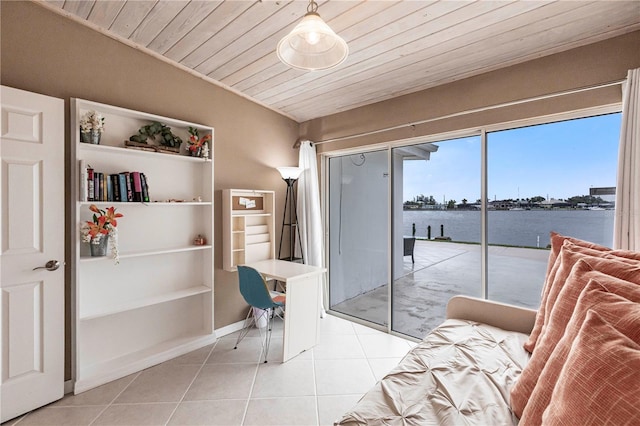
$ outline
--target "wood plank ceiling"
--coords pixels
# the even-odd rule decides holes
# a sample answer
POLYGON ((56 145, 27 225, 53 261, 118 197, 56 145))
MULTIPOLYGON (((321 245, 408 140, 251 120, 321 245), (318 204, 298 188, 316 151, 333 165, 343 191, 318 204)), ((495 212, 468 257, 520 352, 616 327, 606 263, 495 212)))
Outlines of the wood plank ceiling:
POLYGON ((46 0, 53 10, 89 23, 92 27, 159 54, 300 122, 388 99, 591 43, 640 29, 640 1, 542 1, 335 1, 318 0, 318 13, 348 44, 350 51, 348 59, 338 67, 327 71, 306 72, 289 68, 278 60, 275 51, 278 41, 291 30, 304 14, 308 3, 302 0, 224 1, 150 0, 46 0))

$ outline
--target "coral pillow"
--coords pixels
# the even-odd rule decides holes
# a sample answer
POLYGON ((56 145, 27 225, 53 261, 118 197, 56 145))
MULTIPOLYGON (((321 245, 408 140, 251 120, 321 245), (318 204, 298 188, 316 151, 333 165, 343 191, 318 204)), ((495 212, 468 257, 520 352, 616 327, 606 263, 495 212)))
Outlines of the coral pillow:
MULTIPOLYGON (((624 281, 595 272, 584 274, 594 276, 601 275, 597 278, 590 280, 580 295, 562 336, 558 343, 551 348, 552 352, 545 363, 521 417, 521 425, 534 424, 540 424, 544 411, 552 399, 552 393, 555 386, 560 385, 559 376, 572 349, 572 345, 580 331, 589 312, 594 311, 616 326, 626 330, 632 330, 626 335, 633 337, 630 333, 635 333, 635 338, 640 339, 640 326, 634 331, 630 325, 640 320, 640 285, 624 281)), ((542 341, 540 349, 547 349, 542 341)), ((552 321, 558 319, 552 316, 552 321)))
POLYGON ((551 232, 550 237, 551 247, 547 269, 541 297, 541 303, 535 321, 534 326, 528 340, 523 347, 528 351, 533 352, 544 322, 545 308, 548 297, 548 293, 558 268, 556 264, 564 243, 566 240, 576 246, 589 248, 593 250, 605 252, 612 249, 589 242, 551 232))
POLYGON ((559 375, 558 384, 553 391, 551 402, 542 417, 542 423, 546 425, 625 425, 638 424, 640 418, 640 346, 637 332, 640 328, 640 310, 636 310, 634 321, 626 321, 625 327, 613 326, 595 312, 590 312, 573 345, 569 356, 559 375), (635 332, 635 338, 627 335, 628 331, 635 332))
POLYGON ((552 243, 552 251, 549 258, 555 257, 554 265, 548 271, 543 290, 540 307, 538 310, 533 328, 528 340, 524 345, 525 349, 532 353, 536 346, 542 332, 544 323, 548 320, 551 310, 559 292, 573 266, 579 259, 587 257, 601 257, 615 259, 633 264, 640 261, 640 253, 623 250, 612 250, 601 246, 552 233, 551 239, 552 243), (558 250, 557 255, 554 251, 558 250))
MULTIPOLYGON (((596 270, 612 276, 640 284, 640 260, 612 255, 613 251, 593 251, 582 248, 568 241, 565 241, 561 250, 560 255, 556 263, 557 269, 549 290, 544 315, 544 324, 549 320, 552 311, 555 306, 556 302, 564 288, 566 280, 575 264, 581 260, 585 260, 596 270), (584 252, 591 251, 591 256, 584 252)), ((544 333, 544 326, 538 338, 539 339, 544 333)))
POLYGON ((564 334, 566 326, 574 311, 579 295, 591 279, 596 279, 603 284, 620 285, 626 280, 640 286, 640 262, 628 260, 624 262, 616 259, 609 259, 586 256, 574 253, 565 246, 557 260, 563 264, 556 275, 556 280, 549 291, 548 302, 546 309, 548 316, 544 323, 535 349, 528 364, 511 390, 511 407, 516 416, 521 417, 542 371, 554 349, 564 334), (561 279, 565 275, 564 270, 568 265, 573 265, 565 279, 561 279), (568 262, 564 263, 565 257, 568 262))

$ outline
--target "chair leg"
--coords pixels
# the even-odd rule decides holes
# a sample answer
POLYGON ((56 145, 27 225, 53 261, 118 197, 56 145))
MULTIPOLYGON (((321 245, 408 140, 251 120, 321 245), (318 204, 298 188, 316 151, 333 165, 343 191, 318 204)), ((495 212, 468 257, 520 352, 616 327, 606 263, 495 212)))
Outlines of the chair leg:
POLYGON ((251 306, 247 315, 244 322, 242 330, 241 330, 235 345, 234 349, 237 349, 238 345, 248 333, 250 329, 251 324, 255 322, 255 318, 253 315, 253 309, 251 306))
POLYGON ((264 358, 264 363, 267 363, 267 360, 270 343, 272 332, 273 327, 274 317, 273 313, 271 313, 272 309, 269 309, 268 313, 267 314, 267 320, 268 322, 267 329, 265 337, 265 343, 263 347, 265 355, 264 358))
POLYGON ((264 341, 261 342, 262 344, 264 355, 264 363, 267 363, 268 354, 272 333, 274 318, 277 314, 274 310, 270 309, 263 311, 263 313, 260 317, 256 318, 254 313, 254 309, 250 307, 242 329, 237 339, 234 349, 237 349, 238 345, 246 336, 250 330, 250 327, 255 324, 257 326, 262 315, 266 315, 267 321, 267 325, 264 338, 264 341))
POLYGON ((268 309, 262 311, 261 315, 253 318, 257 328, 260 334, 262 347, 262 352, 265 354, 264 359, 264 363, 267 363, 268 351, 270 343, 273 324, 273 319, 271 314, 273 309, 268 309), (258 325, 263 316, 266 318, 267 322, 265 329, 265 334, 263 338, 261 329, 258 325))

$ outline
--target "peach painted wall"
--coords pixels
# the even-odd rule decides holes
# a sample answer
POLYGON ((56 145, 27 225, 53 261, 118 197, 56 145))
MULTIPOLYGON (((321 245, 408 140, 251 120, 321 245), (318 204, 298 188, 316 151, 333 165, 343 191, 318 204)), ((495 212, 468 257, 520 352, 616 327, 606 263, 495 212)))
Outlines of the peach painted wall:
MULTIPOLYGON (((291 148, 298 136, 298 123, 284 116, 210 83, 31 2, 2 2, 0 6, 1 84, 64 99, 66 122, 65 140, 69 145, 69 98, 76 97, 208 125, 215 128, 214 160, 215 178, 215 328, 220 328, 244 319, 246 304, 238 291, 237 274, 222 271, 222 233, 221 190, 225 188, 276 190, 276 218, 282 216, 286 186, 274 167, 297 165, 298 151, 291 148)), ((67 271, 67 336, 70 328, 70 271, 67 271)), ((67 337, 66 379, 71 377, 70 366, 71 340, 67 337)), ((277 232, 279 236, 280 221, 276 220, 277 232)))

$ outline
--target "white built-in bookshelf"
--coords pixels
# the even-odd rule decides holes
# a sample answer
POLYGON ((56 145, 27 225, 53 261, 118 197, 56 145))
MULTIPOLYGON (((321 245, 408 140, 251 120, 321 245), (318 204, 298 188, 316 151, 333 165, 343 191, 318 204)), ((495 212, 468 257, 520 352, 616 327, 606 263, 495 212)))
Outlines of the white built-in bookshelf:
POLYGON ((223 266, 225 270, 235 271, 238 265, 268 259, 275 258, 274 217, 275 206, 274 191, 264 190, 225 189, 223 193, 223 266))
POLYGON ((81 392, 215 342, 213 319, 213 289, 214 279, 213 250, 213 128, 202 125, 79 99, 71 99, 72 160, 74 175, 72 181, 72 227, 70 241, 74 315, 73 334, 74 350, 74 393, 81 392), (148 182, 149 202, 87 201, 87 167, 107 175, 118 175, 126 171, 137 171, 144 174, 148 182), (119 264, 115 264, 109 249, 106 257, 91 257, 88 243, 81 242, 80 225, 92 219, 91 203, 104 210, 112 206, 125 216, 118 219, 119 264), (124 142, 140 128, 155 120, 171 127, 172 132, 184 141, 178 154, 126 148, 124 142), (98 145, 80 142, 79 119, 88 110, 100 112, 105 118, 105 130, 98 145), (200 135, 211 134, 209 158, 190 157, 185 148, 189 126, 199 128, 200 135), (206 242, 196 245, 195 238, 203 236, 206 242))

